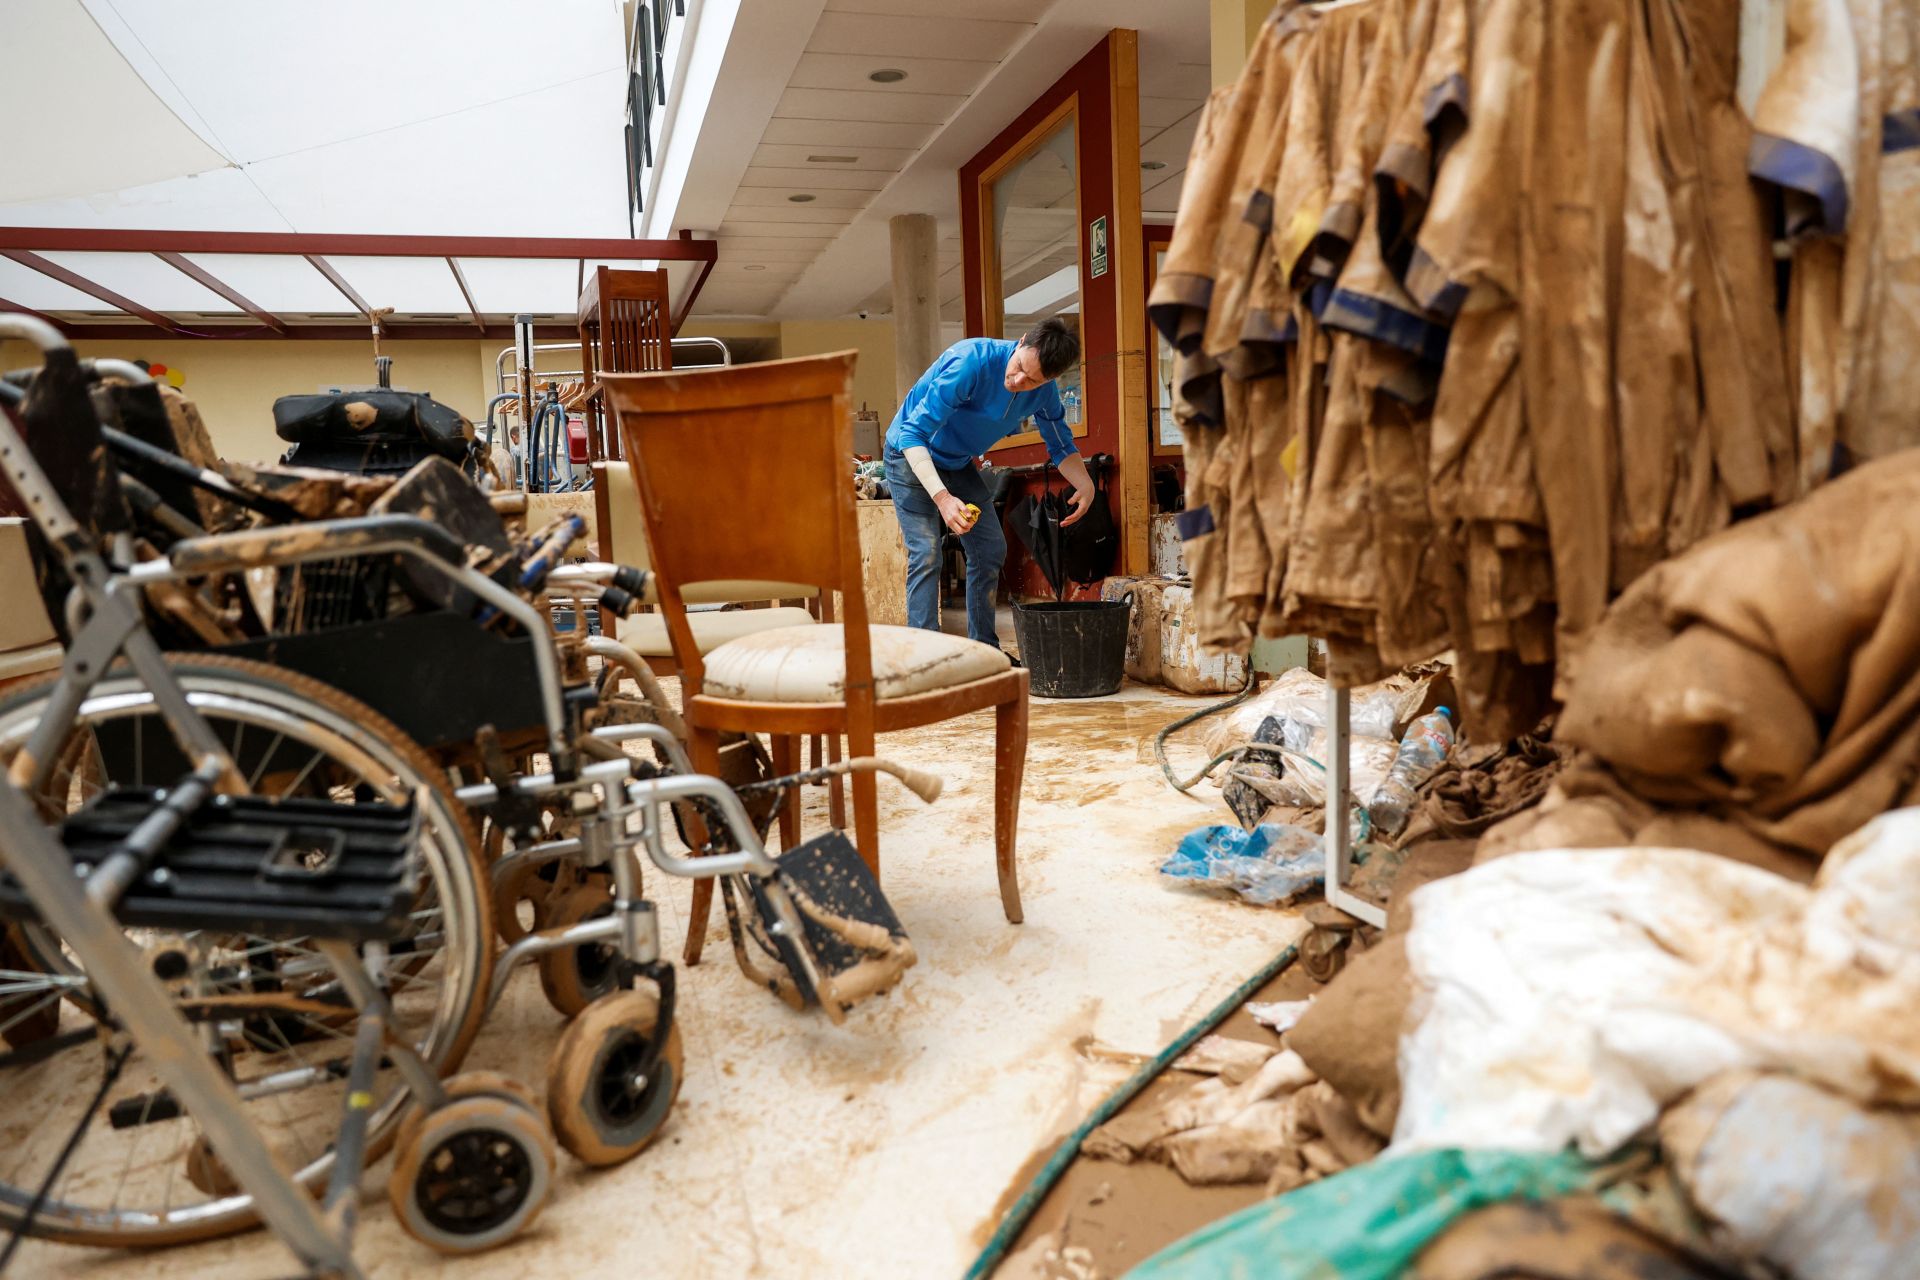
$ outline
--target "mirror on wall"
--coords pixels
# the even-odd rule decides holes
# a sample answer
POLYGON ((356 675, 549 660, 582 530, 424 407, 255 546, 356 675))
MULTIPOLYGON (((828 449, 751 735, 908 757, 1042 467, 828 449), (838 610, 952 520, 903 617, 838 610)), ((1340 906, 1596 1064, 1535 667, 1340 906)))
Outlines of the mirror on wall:
MULTIPOLYGON (((1078 328, 1081 314, 1080 269, 1080 235, 1075 116, 1071 111, 988 181, 991 197, 987 274, 990 286, 986 320, 989 334, 1016 339, 1041 320, 1060 315, 1078 328)), ((1078 416, 1074 407, 1080 402, 1082 370, 1076 366, 1057 381, 1071 424, 1078 416)))

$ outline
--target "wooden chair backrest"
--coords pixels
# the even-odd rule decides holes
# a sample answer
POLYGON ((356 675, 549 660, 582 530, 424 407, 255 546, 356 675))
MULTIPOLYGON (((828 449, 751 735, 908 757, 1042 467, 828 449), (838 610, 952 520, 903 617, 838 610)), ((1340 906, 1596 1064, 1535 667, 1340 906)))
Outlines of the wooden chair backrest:
MULTIPOLYGON (((577 304, 577 325, 582 347, 582 371, 590 392, 599 374, 665 370, 673 367, 670 281, 666 269, 647 271, 598 266, 588 280, 577 304)), ((599 398, 589 400, 585 411, 590 462, 620 457, 620 444, 599 398)))
POLYGON ((685 617, 683 590, 708 581, 771 580, 842 592, 846 633, 848 702, 872 700, 871 660, 852 474, 851 385, 856 353, 851 352, 685 372, 604 376, 603 380, 639 494, 671 643, 690 692, 699 690, 705 671, 685 617))

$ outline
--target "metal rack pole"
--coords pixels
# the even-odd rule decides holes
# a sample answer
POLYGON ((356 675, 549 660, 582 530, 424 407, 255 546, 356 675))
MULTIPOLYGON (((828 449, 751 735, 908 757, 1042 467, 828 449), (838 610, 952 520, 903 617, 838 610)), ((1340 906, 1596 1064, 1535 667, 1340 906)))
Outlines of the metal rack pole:
POLYGON ((1350 860, 1350 828, 1352 801, 1350 794, 1350 690, 1329 680, 1326 721, 1328 749, 1325 848, 1325 899, 1328 904, 1376 927, 1385 929, 1386 915, 1383 909, 1345 890, 1350 860))

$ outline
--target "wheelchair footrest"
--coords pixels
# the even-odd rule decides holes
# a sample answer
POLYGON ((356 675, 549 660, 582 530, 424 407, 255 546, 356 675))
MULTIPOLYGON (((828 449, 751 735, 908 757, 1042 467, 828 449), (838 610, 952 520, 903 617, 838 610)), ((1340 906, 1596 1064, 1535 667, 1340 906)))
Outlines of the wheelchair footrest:
MULTIPOLYGON (((216 796, 200 807, 125 893, 114 913, 126 925, 239 932, 273 938, 314 936, 353 942, 393 939, 406 931, 419 889, 414 850, 419 829, 415 803, 339 803, 323 800, 216 796)), ((101 794, 62 824, 63 841, 77 871, 100 864, 161 802, 165 792, 124 787, 101 794)), ((16 879, 0 874, 0 915, 30 919, 36 913, 16 879)))
MULTIPOLYGON (((878 948, 855 945, 844 936, 846 930, 818 920, 802 906, 804 943, 824 983, 830 984, 843 1007, 891 988, 916 958, 904 929, 858 851, 842 831, 830 831, 775 857, 778 879, 800 906, 802 898, 820 914, 883 931, 886 945, 878 948)), ((791 938, 777 938, 783 961, 808 1004, 819 1003, 821 993, 809 989, 791 938)), ((775 918, 764 881, 752 881, 757 907, 763 919, 775 918)))

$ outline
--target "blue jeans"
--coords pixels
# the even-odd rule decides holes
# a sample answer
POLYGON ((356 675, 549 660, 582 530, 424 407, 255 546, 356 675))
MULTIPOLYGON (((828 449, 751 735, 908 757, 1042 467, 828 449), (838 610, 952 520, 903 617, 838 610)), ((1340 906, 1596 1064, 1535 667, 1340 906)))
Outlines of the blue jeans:
MULTIPOLYGON (((943 537, 954 537, 902 453, 889 447, 885 452, 886 473, 908 557, 907 606, 909 625, 924 629, 940 631, 940 554, 943 537)), ((1006 555, 1006 539, 993 510, 990 493, 975 467, 970 465, 960 470, 938 469, 946 488, 962 502, 975 504, 983 514, 968 533, 958 536, 966 558, 967 635, 974 640, 1000 648, 995 612, 995 590, 1006 555)))

